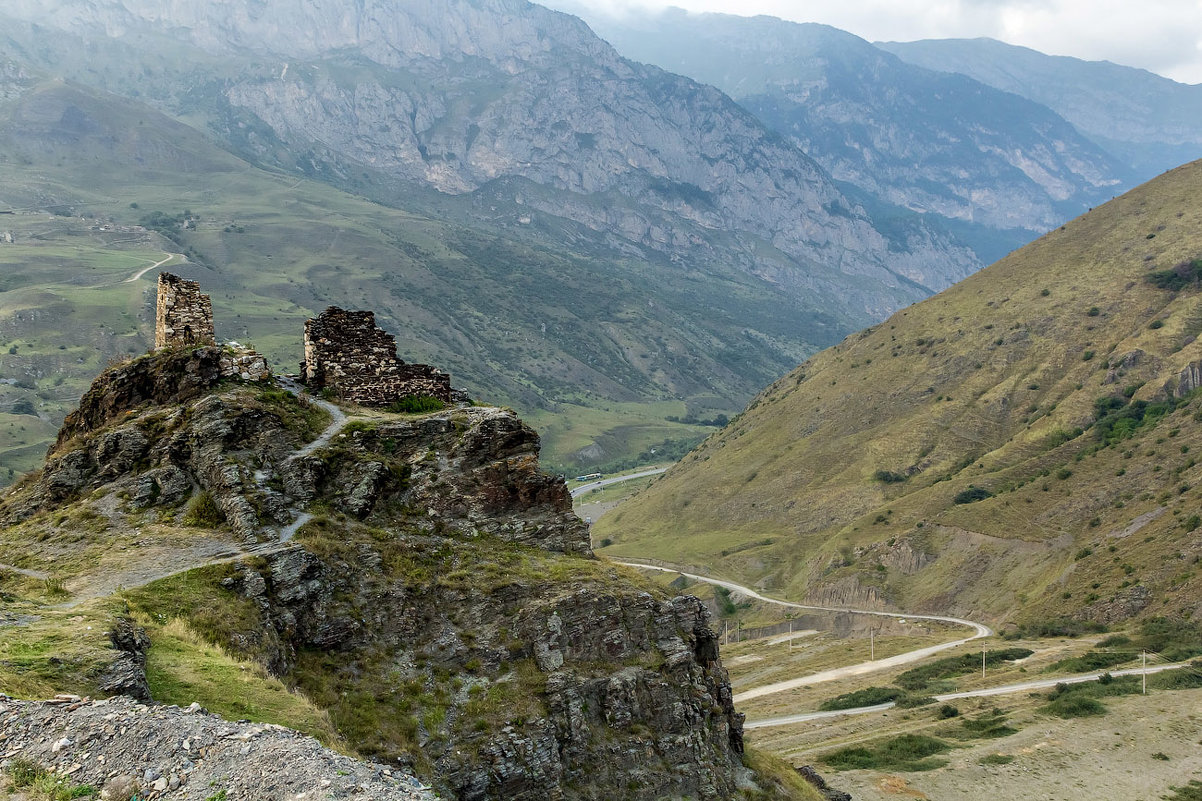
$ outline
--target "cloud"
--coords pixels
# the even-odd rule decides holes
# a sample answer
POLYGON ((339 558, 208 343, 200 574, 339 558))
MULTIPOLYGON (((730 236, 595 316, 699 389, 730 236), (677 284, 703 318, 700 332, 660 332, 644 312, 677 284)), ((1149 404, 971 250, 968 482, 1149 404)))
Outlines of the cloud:
MULTIPOLYGON (((801 22, 820 22, 847 30, 866 39, 906 41, 927 38, 966 38, 986 36, 1048 53, 1139 67, 1188 83, 1202 83, 1202 0, 1062 0, 806 0, 574 0, 581 6, 615 16, 632 16, 677 5, 691 11, 770 15, 801 22)), ((549 4, 564 7, 573 0, 552 0, 549 4)))

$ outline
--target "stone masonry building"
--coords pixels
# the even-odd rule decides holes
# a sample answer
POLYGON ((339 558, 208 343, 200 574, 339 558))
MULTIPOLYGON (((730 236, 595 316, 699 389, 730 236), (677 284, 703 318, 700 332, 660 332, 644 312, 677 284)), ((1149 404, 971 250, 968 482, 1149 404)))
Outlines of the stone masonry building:
MULTIPOLYGON (((158 280, 155 344, 155 350, 177 347, 188 348, 216 345, 210 296, 201 293, 198 282, 184 279, 169 273, 160 273, 158 280)), ((259 381, 271 378, 271 371, 265 357, 251 349, 234 343, 227 343, 222 349, 219 359, 220 373, 223 377, 259 381)))
POLYGON ((159 275, 156 320, 155 349, 216 344, 210 296, 201 293, 198 282, 192 281, 164 272, 159 275))
POLYGON ((449 374, 427 365, 406 363, 397 357, 395 338, 376 326, 374 313, 370 311, 348 311, 331 306, 317 317, 306 322, 304 332, 304 360, 301 364, 302 381, 312 390, 333 389, 343 400, 366 406, 386 406, 408 396, 430 396, 446 402, 453 400, 449 374))

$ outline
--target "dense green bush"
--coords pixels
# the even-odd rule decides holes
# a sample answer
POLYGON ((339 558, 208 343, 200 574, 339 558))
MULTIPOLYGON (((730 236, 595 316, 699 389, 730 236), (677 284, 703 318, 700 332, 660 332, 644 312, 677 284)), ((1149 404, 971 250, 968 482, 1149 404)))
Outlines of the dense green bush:
MULTIPOLYGON (((899 686, 909 690, 924 690, 934 681, 966 674, 980 669, 982 660, 979 654, 971 653, 941 659, 906 671, 899 675, 895 681, 899 686)), ((1025 658, 1032 655, 1033 651, 1023 648, 1009 648, 986 651, 985 662, 987 666, 996 666, 1006 661, 1012 661, 1025 658)))
POLYGON ((1202 277, 1202 259, 1197 259, 1190 261, 1182 262, 1170 269, 1152 272, 1148 274, 1147 281, 1158 288, 1174 291, 1179 291, 1187 286, 1197 284, 1202 277))
POLYGON ((399 414, 410 414, 436 412, 445 408, 446 404, 439 399, 431 396, 405 396, 389 406, 387 410, 392 413, 399 414))
POLYGON ((822 703, 819 708, 825 711, 850 709, 860 707, 873 706, 894 701, 904 693, 896 687, 871 687, 865 689, 843 694, 827 700, 822 703))
POLYGON ((1041 708, 1045 712, 1063 718, 1073 718, 1104 715, 1107 711, 1105 706, 1096 700, 1091 698, 1074 695, 1068 695, 1058 698, 1041 708))
POLYGON ((970 485, 968 488, 957 493, 953 498, 953 502, 957 504, 967 504, 993 497, 993 493, 986 488, 970 485))
POLYGON ((193 497, 187 506, 183 520, 184 525, 201 528, 216 528, 223 524, 226 520, 224 513, 217 504, 211 493, 206 490, 202 490, 193 497))
POLYGON ((912 734, 905 734, 890 739, 865 745, 846 748, 823 755, 820 759, 826 764, 838 770, 869 769, 911 771, 920 771, 936 769, 946 764, 946 760, 933 759, 932 757, 950 750, 951 746, 946 742, 929 736, 912 734))

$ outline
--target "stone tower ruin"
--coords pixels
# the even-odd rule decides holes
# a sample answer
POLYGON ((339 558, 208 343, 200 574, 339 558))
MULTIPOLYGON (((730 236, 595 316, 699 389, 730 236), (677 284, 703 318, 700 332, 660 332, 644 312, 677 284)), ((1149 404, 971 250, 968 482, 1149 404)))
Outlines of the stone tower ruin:
POLYGON ((427 365, 406 363, 397 357, 395 338, 376 326, 374 313, 370 311, 348 311, 331 306, 317 317, 306 322, 304 332, 304 360, 301 364, 302 379, 311 390, 332 389, 344 400, 366 406, 387 406, 407 396, 431 396, 448 403, 452 398, 450 375, 427 365))
POLYGON ((192 281, 164 272, 159 275, 156 320, 155 349, 216 344, 210 296, 201 293, 198 282, 192 281))

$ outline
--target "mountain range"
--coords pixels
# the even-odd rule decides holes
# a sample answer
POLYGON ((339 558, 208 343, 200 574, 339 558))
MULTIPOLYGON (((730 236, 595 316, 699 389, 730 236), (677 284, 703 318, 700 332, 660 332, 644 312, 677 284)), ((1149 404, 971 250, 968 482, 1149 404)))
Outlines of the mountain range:
MULTIPOLYGON (((349 13, 330 4, 166 4, 119 0, 18 1, 6 5, 2 49, 11 71, 29 79, 7 87, 11 162, 62 191, 7 191, 10 208, 57 209, 129 227, 154 210, 172 219, 187 210, 213 210, 199 226, 183 223, 159 249, 190 253, 191 269, 220 273, 234 302, 249 301, 265 263, 285 264, 283 226, 299 226, 320 242, 321 259, 309 247, 273 284, 289 298, 255 335, 279 364, 299 359, 298 344, 279 335, 329 303, 374 306, 390 329, 402 332, 412 358, 445 365, 473 391, 523 408, 546 433, 552 464, 606 463, 673 441, 692 441, 702 429, 665 419, 703 419, 736 409, 756 388, 839 336, 972 273, 981 259, 935 218, 848 196, 811 157, 715 89, 622 58, 577 19, 523 2, 366 3, 349 13), (324 184, 378 206, 390 221, 366 237, 388 242, 384 255, 364 256, 361 238, 340 236, 331 216, 289 218, 289 205, 274 205, 272 226, 229 223, 259 205, 208 180, 204 170, 141 169, 158 155, 127 146, 100 183, 97 153, 85 159, 79 142, 137 140, 133 117, 158 125, 181 122, 198 132, 147 138, 170 143, 179 164, 213 162, 215 145, 242 160, 241 175, 286 174, 324 184), (60 118, 24 115, 21 104, 51 88, 90 99, 60 103, 60 118), (185 174, 208 187, 198 194, 164 188, 185 174), (68 133, 46 139, 48 126, 68 133)), ((63 401, 5 390, 34 405, 50 428, 91 367, 12 360, 0 355, 0 367, 63 401), (52 392, 37 382, 61 378, 66 388, 52 392)), ((62 299, 63 284, 43 273, 38 298, 27 308, 46 310, 62 299)), ((46 241, 40 231, 18 239, 12 258, 37 258, 20 247, 46 241)), ((10 444, 33 448, 39 435, 31 431, 10 444)), ((145 321, 130 334, 146 341, 145 321)))
POLYGON ((3 257, 16 267, 4 305, 1 403, 0 449, 10 470, 28 468, 98 362, 147 342, 146 283, 124 279, 174 252, 176 270, 221 283, 235 337, 251 337, 279 366, 299 360, 299 323, 329 304, 372 307, 400 338, 405 357, 446 366, 476 395, 515 405, 544 432, 547 461, 559 469, 620 464, 680 453, 710 429, 696 423, 734 412, 761 386, 841 337, 955 282, 1057 223, 1130 185, 1132 167, 1046 107, 964 76, 916 67, 855 37, 829 28, 720 17, 665 17, 706 47, 710 63, 687 64, 686 40, 654 20, 657 45, 714 87, 629 59, 630 41, 615 50, 576 18, 519 0, 361 3, 350 9, 312 2, 204 4, 139 0, 16 0, 5 5, 0 51, 6 65, 0 110, 8 182, 0 202, 15 211, 3 257), (65 327, 81 318, 106 327, 96 352, 65 356, 82 333, 65 327))
POLYGON ((909 63, 941 71, 963 74, 992 87, 1042 103, 1073 124, 1078 130, 1112 154, 1135 168, 1141 177, 1149 177, 1198 157, 1202 144, 1198 122, 1202 117, 1202 85, 1185 85, 1147 71, 1107 62, 1094 62, 1063 56, 1052 56, 989 39, 882 42, 876 44, 909 63))

